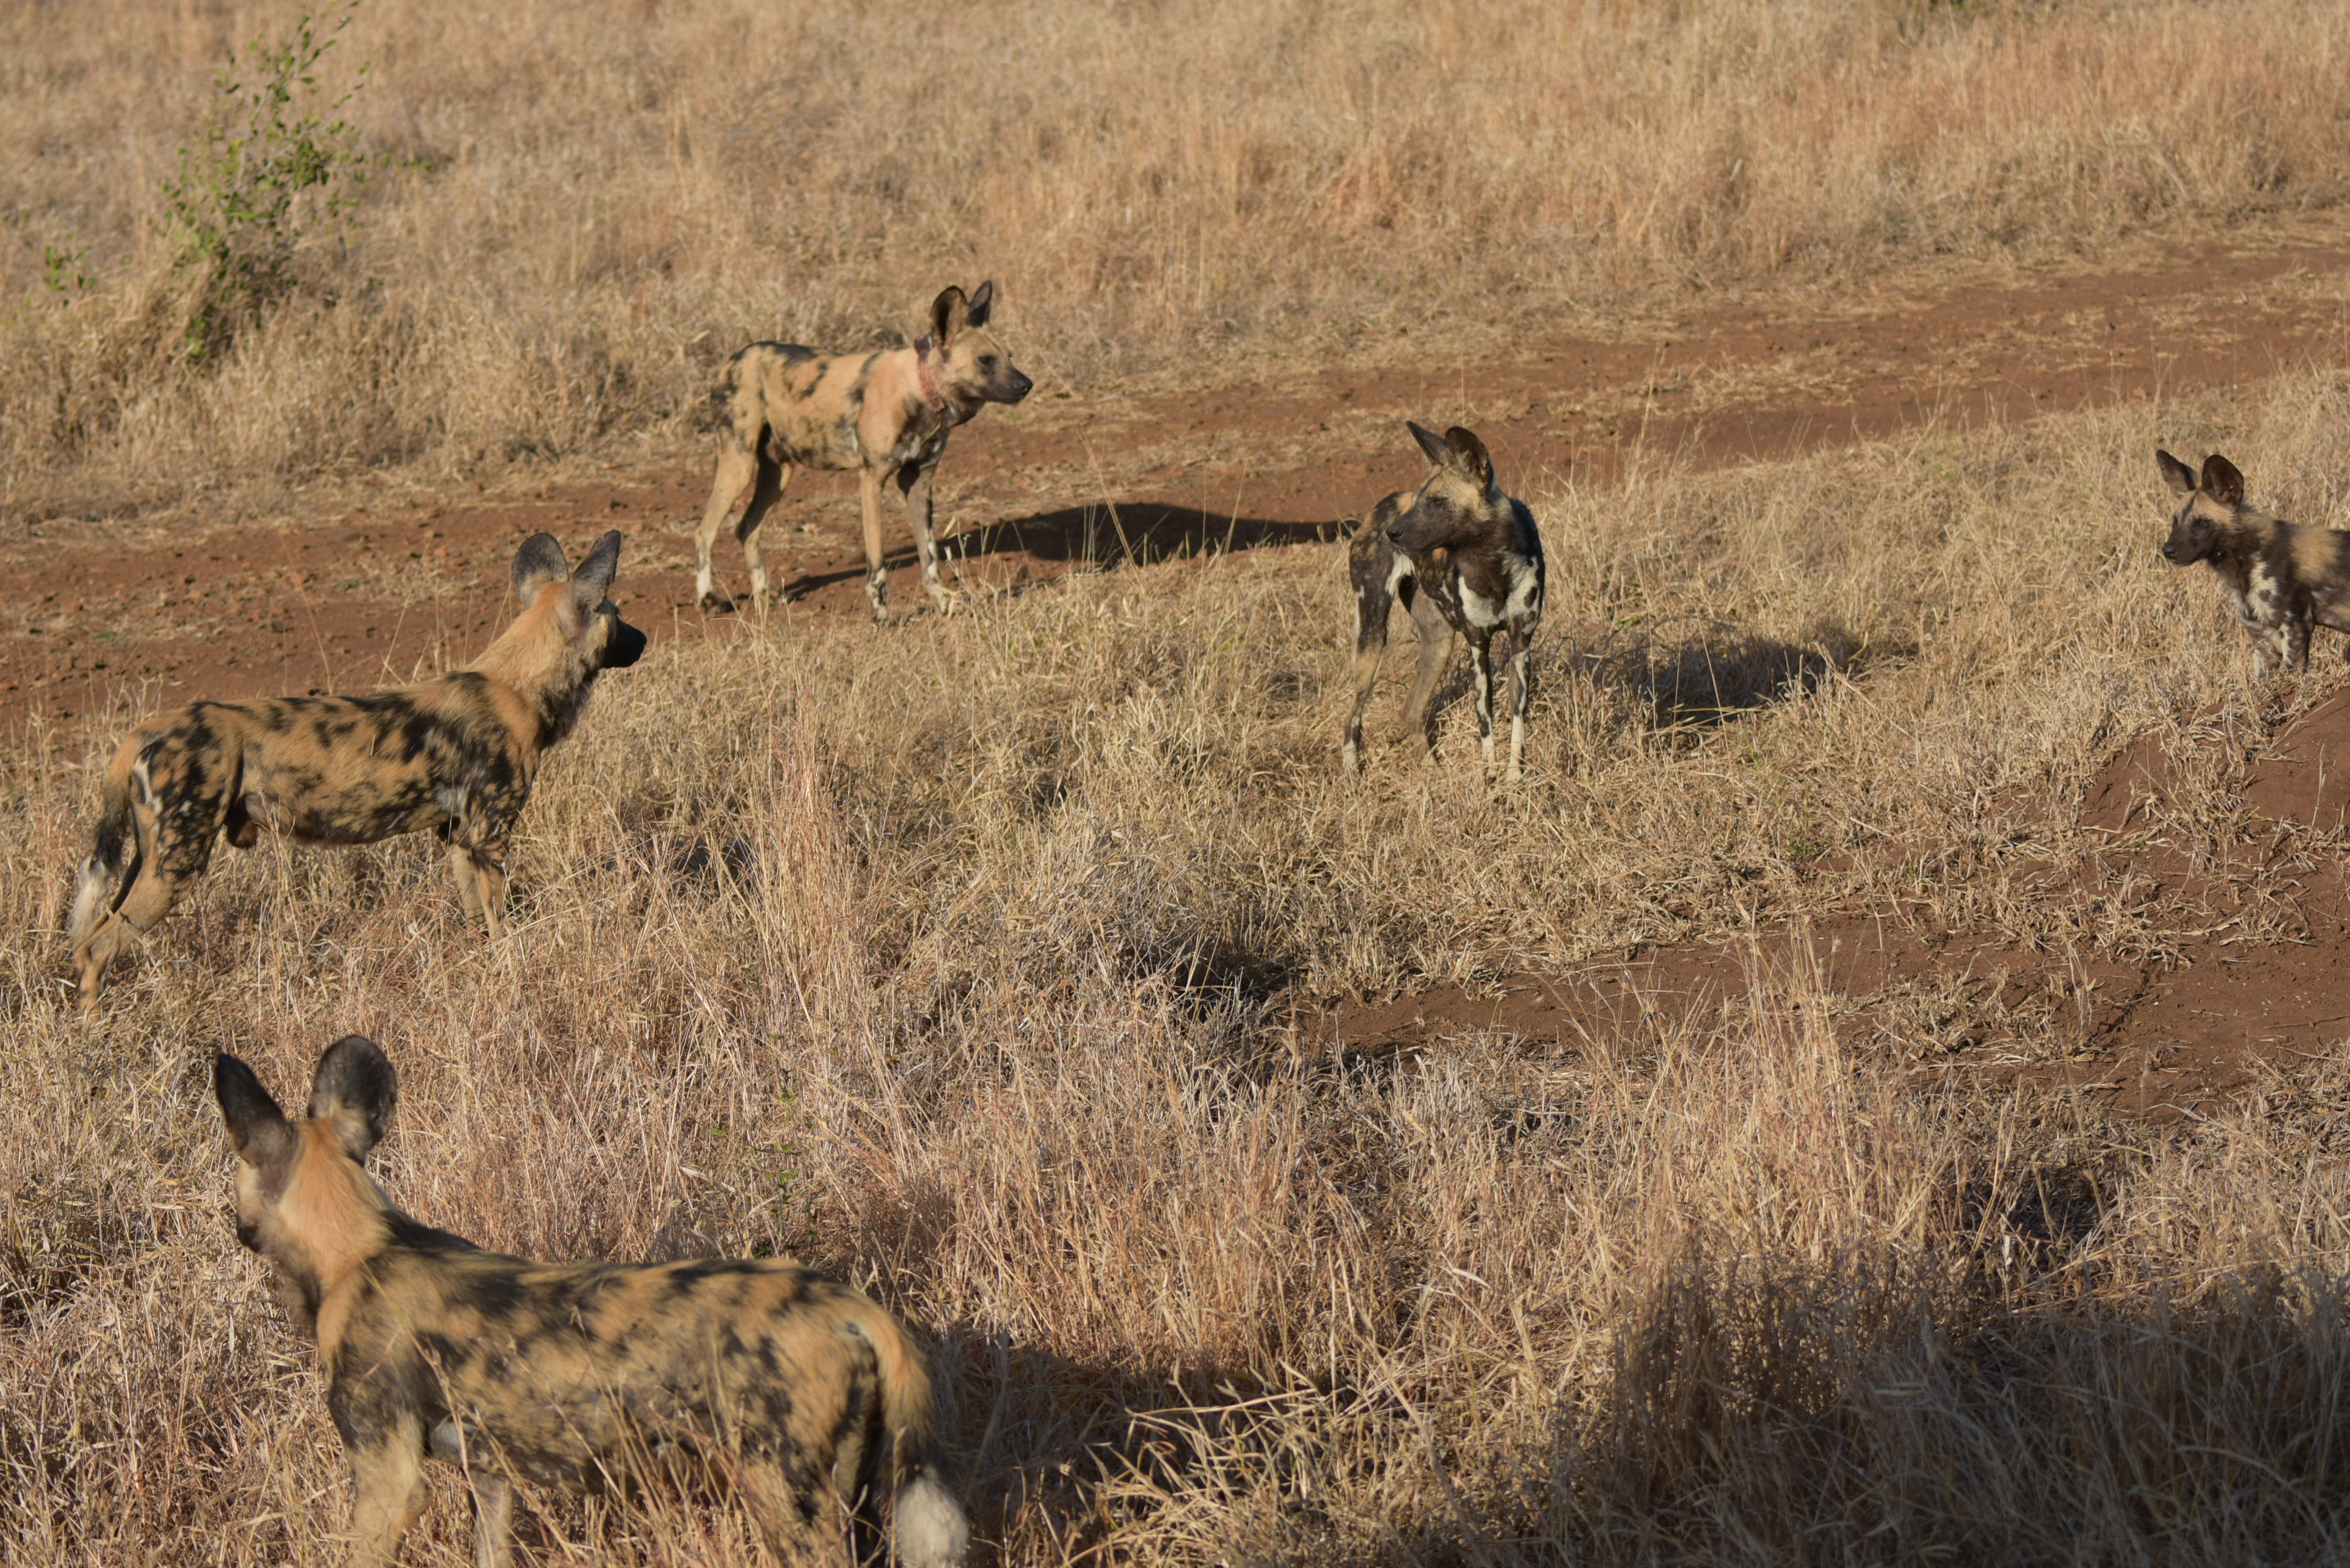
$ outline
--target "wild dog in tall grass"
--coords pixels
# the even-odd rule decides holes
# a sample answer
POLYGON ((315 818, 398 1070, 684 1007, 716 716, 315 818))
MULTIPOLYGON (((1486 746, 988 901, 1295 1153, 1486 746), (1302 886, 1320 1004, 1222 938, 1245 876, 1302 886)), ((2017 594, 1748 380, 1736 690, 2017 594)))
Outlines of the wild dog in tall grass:
POLYGON ((1350 541, 1348 565, 1356 598, 1355 701, 1345 731, 1342 758, 1349 774, 1359 770, 1363 717, 1385 649, 1390 607, 1400 597, 1419 631, 1419 662, 1404 720, 1406 732, 1419 731, 1424 751, 1434 749, 1432 696, 1458 640, 1465 636, 1471 650, 1484 766, 1494 765, 1492 641, 1504 628, 1511 638, 1512 711, 1509 779, 1521 777, 1531 680, 1530 646, 1544 608, 1544 564, 1540 535, 1528 507, 1502 491, 1485 446, 1473 432, 1456 425, 1440 437, 1409 421, 1408 427, 1432 466, 1417 489, 1384 497, 1350 541))
POLYGON ((2208 458, 2199 474, 2166 451, 2157 450, 2158 466, 2168 484, 2181 498, 2160 553, 2179 566, 2205 561, 2220 577, 2253 646, 2256 679, 2267 676, 2270 645, 2278 645, 2285 666, 2305 671, 2314 624, 2350 631, 2350 532, 2286 523, 2246 504, 2243 475, 2226 458, 2215 453, 2208 458))
POLYGON ((749 571, 755 607, 764 613, 771 587, 759 549, 760 530, 796 466, 858 472, 868 594, 876 621, 887 620, 881 504, 885 483, 898 489, 913 532, 927 592, 941 609, 952 601, 939 579, 933 529, 932 479, 952 429, 973 417, 985 402, 1018 403, 1034 383, 1014 367, 1010 352, 986 327, 993 306, 991 280, 969 296, 951 286, 932 302, 930 333, 905 349, 835 356, 794 344, 753 342, 731 358, 716 392, 719 451, 713 489, 696 538, 697 597, 703 607, 732 607, 714 587, 711 551, 720 527, 747 485, 753 493, 736 528, 749 571))
POLYGON ((923 1355, 890 1314, 858 1292, 788 1261, 709 1259, 660 1264, 544 1263, 492 1253, 402 1214, 370 1179, 362 1162, 387 1130, 398 1091, 393 1068, 374 1043, 353 1034, 329 1046, 316 1068, 307 1119, 289 1121, 245 1063, 224 1054, 214 1066, 215 1093, 236 1158, 235 1210, 238 1240, 273 1264, 284 1303, 316 1344, 327 1377, 327 1402, 353 1473, 355 1564, 390 1563, 422 1506, 422 1464, 428 1455, 461 1469, 474 1500, 477 1563, 491 1568, 508 1563, 512 1479, 578 1489, 602 1486, 653 1455, 678 1457, 733 1480, 775 1550, 800 1559, 867 1563, 884 1544, 880 1504, 889 1501, 898 1561, 913 1568, 946 1568, 962 1559, 969 1532, 943 1476, 923 1355))
POLYGON ((647 643, 607 598, 617 571, 622 535, 611 531, 572 572, 556 538, 543 532, 524 542, 512 566, 512 586, 523 612, 470 667, 430 681, 359 697, 303 697, 199 703, 147 720, 120 743, 107 773, 94 851, 81 864, 69 931, 82 1005, 93 1006, 108 965, 164 919, 182 891, 206 870, 217 838, 249 848, 264 829, 307 844, 363 844, 428 828, 443 838, 464 911, 501 936, 508 845, 546 752, 571 732, 602 670, 633 665, 647 643))

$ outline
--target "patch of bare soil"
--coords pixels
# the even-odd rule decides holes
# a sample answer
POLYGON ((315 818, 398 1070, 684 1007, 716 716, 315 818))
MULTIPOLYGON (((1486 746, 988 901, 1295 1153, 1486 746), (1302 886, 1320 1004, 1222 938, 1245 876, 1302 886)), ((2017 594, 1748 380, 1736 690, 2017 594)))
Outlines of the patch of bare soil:
POLYGON ((2350 1033, 2350 890, 2342 857, 2350 819, 2350 691, 2334 695, 2272 734, 2229 733, 2210 721, 2137 742, 2112 761, 2085 793, 2081 822, 2104 845, 2067 864, 2006 867, 2008 903, 2064 912, 2075 940, 2015 929, 1938 928, 1923 905, 1897 900, 1734 940, 1657 947, 1555 976, 1518 975, 1477 991, 1447 986, 1400 998, 1301 1010, 1295 1023, 1300 1048, 1361 1061, 1440 1051, 1446 1038, 1481 1030, 1518 1037, 1530 1051, 1576 1054, 1600 1042, 1638 1044, 1735 1021, 1759 989, 1825 1006, 1839 1034, 1856 1049, 1900 1050, 1924 1077, 1959 1072, 2047 1089, 2162 1121, 2205 1115, 2268 1064, 2332 1054, 2350 1033), (2178 825, 2217 817, 2235 822, 2232 845, 2184 844, 2178 825))
MULTIPOLYGON (((2238 384, 2316 356, 2337 357, 2350 335, 2350 243, 2323 234, 2283 243, 2184 250, 2140 265, 1973 285, 1913 298, 1731 306, 1618 337, 1559 335, 1513 357, 1469 366, 1435 353, 1404 369, 1299 371, 1282 379, 1113 401, 1048 400, 988 414, 958 436, 941 479, 941 514, 964 587, 974 593, 1006 591, 1076 568, 1321 541, 1418 470, 1398 425, 1406 417, 1480 424, 1514 487, 1603 481, 1646 463, 1720 465, 1883 436, 1908 428, 2238 384)), ((776 634, 692 605, 691 533, 708 493, 710 462, 697 450, 594 482, 547 485, 527 493, 353 503, 346 496, 285 518, 208 522, 200 515, 40 523, 0 552, 16 592, 0 642, 0 733, 66 728, 113 701, 141 709, 206 697, 366 689, 464 660, 484 644, 503 618, 506 566, 522 537, 545 528, 576 552, 608 527, 629 535, 618 598, 654 638, 776 634)), ((866 613, 853 480, 802 472, 768 523, 767 555, 790 598, 782 617, 866 613)), ((926 613, 902 523, 889 524, 891 601, 899 613, 926 613)), ((721 581, 742 586, 739 550, 721 538, 721 581)))

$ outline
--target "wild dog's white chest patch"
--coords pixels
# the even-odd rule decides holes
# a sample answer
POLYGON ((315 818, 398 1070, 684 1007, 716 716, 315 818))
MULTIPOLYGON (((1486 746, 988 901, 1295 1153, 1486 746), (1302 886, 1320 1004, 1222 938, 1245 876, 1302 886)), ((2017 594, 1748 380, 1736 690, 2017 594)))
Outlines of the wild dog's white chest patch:
POLYGON ((935 461, 943 449, 951 421, 940 423, 926 433, 918 433, 911 425, 903 432, 884 459, 884 467, 896 468, 910 464, 927 467, 935 461))
POLYGON ((2256 563, 2250 572, 2246 587, 2241 594, 2234 595, 2236 613, 2248 624, 2265 626, 2275 624, 2281 618, 2285 597, 2282 585, 2266 565, 2256 563))
POLYGON ((1517 562, 1511 565, 1509 596, 1503 608, 1504 616, 1513 620, 1520 619, 1539 610, 1540 581, 1532 563, 1517 562))
POLYGON ((1480 594, 1463 580, 1458 587, 1463 616, 1469 624, 1483 629, 1502 625, 1504 611, 1503 607, 1480 594))

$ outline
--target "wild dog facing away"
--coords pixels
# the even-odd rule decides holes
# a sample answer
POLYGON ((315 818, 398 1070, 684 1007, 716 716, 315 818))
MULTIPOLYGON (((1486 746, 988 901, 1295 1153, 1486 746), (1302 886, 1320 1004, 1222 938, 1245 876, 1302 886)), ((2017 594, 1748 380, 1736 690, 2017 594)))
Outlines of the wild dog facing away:
POLYGON ((572 730, 601 670, 635 664, 647 640, 622 618, 607 597, 617 572, 622 535, 612 531, 571 571, 557 540, 543 532, 525 541, 513 564, 512 585, 523 612, 470 667, 430 681, 359 697, 303 697, 199 703, 148 720, 121 742, 107 772, 94 850, 82 863, 69 929, 82 1005, 93 1007, 108 965, 164 919, 178 898, 207 867, 217 837, 248 848, 265 830, 308 844, 362 844, 429 828, 444 839, 464 910, 501 935, 509 842, 546 752, 572 730))
POLYGON ((955 286, 942 290, 931 306, 930 333, 905 349, 832 356, 802 346, 765 341, 750 344, 731 358, 716 392, 719 451, 713 488, 696 538, 697 598, 704 607, 727 607, 713 584, 712 549, 720 527, 747 485, 752 495, 737 525, 757 609, 767 608, 771 588, 759 550, 759 532, 795 467, 858 472, 869 600, 876 621, 888 619, 880 506, 884 483, 893 484, 902 499, 916 543, 927 593, 943 609, 952 601, 939 579, 933 529, 932 479, 952 428, 974 416, 985 402, 1017 404, 1034 386, 987 327, 993 288, 989 280, 968 297, 955 286))
POLYGON ((1456 425, 1440 437, 1408 421, 1408 427, 1432 466, 1419 488, 1383 498, 1350 541, 1348 565, 1356 599, 1355 698, 1346 728, 1342 755, 1347 772, 1359 771, 1363 717, 1386 646, 1390 607, 1400 597, 1419 630, 1419 664, 1403 721, 1407 733, 1417 729, 1427 752, 1434 746, 1432 696, 1457 640, 1465 635, 1471 649, 1485 767, 1494 763, 1492 641, 1504 628, 1511 638, 1512 713, 1509 779, 1521 777, 1531 677, 1530 643, 1544 612, 1544 565, 1540 535, 1527 506, 1501 491, 1488 452, 1475 433, 1456 425))
POLYGON ((2205 561, 2220 577, 2253 646, 2256 679, 2266 677, 2270 643, 2276 642, 2287 667, 2305 671, 2314 624, 2350 631, 2350 533, 2283 522, 2246 504, 2243 476, 2223 455, 2210 454, 2199 474, 2166 451, 2157 450, 2158 466, 2168 484, 2181 499, 2160 553, 2179 566, 2205 561))
POLYGON ((285 1306, 317 1341, 329 1407, 354 1477, 354 1564, 389 1564, 423 1505, 422 1466, 427 1455, 460 1468, 473 1494, 480 1568, 510 1562, 511 1480, 579 1489, 607 1485, 649 1458, 683 1458, 731 1476, 773 1549, 789 1561, 874 1562, 885 1540, 879 1509, 888 1501, 897 1561, 910 1568, 949 1568, 964 1555, 968 1525, 944 1481, 923 1355, 889 1314, 858 1292, 786 1260, 709 1259, 660 1264, 543 1263, 492 1253, 402 1214, 370 1179, 362 1162, 387 1130, 398 1091, 393 1067, 372 1041, 352 1034, 330 1046, 317 1065, 306 1119, 289 1121, 245 1063, 224 1054, 215 1062, 214 1089, 234 1153, 237 1237, 273 1265, 285 1306))

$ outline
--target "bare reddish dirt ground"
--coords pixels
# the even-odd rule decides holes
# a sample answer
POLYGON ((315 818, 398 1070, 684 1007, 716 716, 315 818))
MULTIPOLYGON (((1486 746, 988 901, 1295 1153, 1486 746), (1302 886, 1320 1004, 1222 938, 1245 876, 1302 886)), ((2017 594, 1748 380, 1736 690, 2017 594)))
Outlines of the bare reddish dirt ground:
MULTIPOLYGON (((2249 383, 2292 364, 2340 361, 2350 340, 2350 242, 2321 237, 2174 250, 2127 267, 2067 270, 1899 298, 1728 306, 1612 337, 1560 335, 1488 362, 1359 372, 1302 370, 1279 380, 1093 403, 1040 399, 959 431, 940 482, 941 521, 965 591, 997 592, 1076 568, 1322 541, 1419 470, 1399 427, 1405 417, 1477 423, 1521 493, 1564 483, 1603 483, 1641 465, 1718 466, 1945 425, 2249 383)), ((506 493, 323 502, 306 514, 265 520, 50 520, 3 552, 19 607, 0 645, 0 729, 30 743, 79 745, 83 720, 206 697, 366 689, 465 661, 504 619, 506 566, 521 538, 548 529, 576 553, 609 527, 629 538, 616 599, 653 638, 779 635, 801 616, 865 615, 853 478, 802 472, 769 520, 765 553, 789 599, 779 628, 693 606, 691 535, 708 495, 709 457, 699 448, 599 479, 506 493)), ((2267 1061, 2324 1049, 2350 1019, 2350 902, 2331 864, 2302 881, 2288 910, 2264 910, 2262 942, 2230 937, 2228 903, 2243 887, 2131 830, 2131 803, 2168 787, 2169 760, 2144 745, 2116 762, 2087 802, 2087 821, 2115 836, 2110 863, 2048 874, 2208 908, 2211 935, 2134 960, 2038 951, 1993 932, 1938 931, 1894 909, 1860 910, 1742 946, 1658 949, 1567 976, 1506 980, 1487 998, 1445 989, 1392 1002, 1300 1011, 1299 1040, 1344 1054, 1396 1054, 1468 1029, 1503 1029, 1558 1048, 1741 1004, 1755 974, 1807 975, 1847 1037, 1864 1042, 1898 1013, 1948 1046, 1918 1070, 2002 1072, 2156 1116, 2200 1116, 2267 1061)), ((2332 832, 2350 809, 2350 711, 2334 704, 2309 715, 2238 782, 2245 804, 2270 819, 2332 832)), ((887 527, 895 612, 927 613, 901 520, 887 527)), ((721 584, 743 587, 738 547, 721 536, 721 584)))
POLYGON ((1920 1077, 1956 1072, 2048 1089, 2163 1121, 2203 1116, 2270 1067, 2331 1053, 2350 1031, 2350 893, 2338 857, 2311 841, 2350 826, 2350 693, 2337 693, 2272 735, 2226 737, 2221 758, 2210 755, 2210 739, 2147 737, 2111 762, 2086 794, 2080 822, 2110 846, 2084 865, 2014 867, 2018 883, 2078 905, 2160 912, 2170 936, 2064 951, 1997 931, 1939 929, 1926 910, 1897 902, 1759 933, 1747 941, 1657 947, 1559 976, 1512 976, 1477 992, 1451 985, 1404 997, 1301 1009, 1295 1023, 1300 1049, 1373 1059, 1428 1049, 1447 1036, 1484 1030, 1516 1036, 1533 1050, 1576 1054, 1600 1039, 1662 1042, 1681 1028, 1734 1020, 1759 990, 1824 1008, 1840 1037, 1859 1047, 1889 1041, 1897 1020, 1920 1077), (2237 866, 2213 865, 2152 830, 2155 805, 2177 806, 2181 749, 2195 751, 2208 784, 2241 799, 2269 842, 2237 866))
MULTIPOLYGON (((1520 493, 1665 462, 1705 468, 1879 437, 1934 421, 1948 424, 2255 381, 2283 365, 2339 357, 2350 337, 2350 242, 2325 238, 2259 247, 2185 249, 2128 268, 2072 271, 1907 298, 1731 306, 1614 337, 1561 336, 1474 366, 1431 357, 1408 370, 1298 371, 1279 380, 1087 404, 1040 397, 1018 410, 991 410, 957 436, 941 477, 941 520, 965 585, 983 593, 1092 565, 1318 541, 1419 472, 1400 421, 1476 422, 1520 493)), ((161 520, 44 521, 1 552, 19 607, 0 640, 0 733, 73 722, 112 701, 150 708, 192 697, 367 689, 470 656, 494 634, 503 614, 506 562, 529 532, 552 530, 576 553, 608 527, 629 535, 618 598, 653 636, 746 635, 740 618, 702 615, 691 602, 691 534, 709 493, 711 457, 699 447, 607 477, 496 494, 321 501, 307 514, 210 521, 193 507, 161 520)), ((795 616, 865 613, 854 479, 802 472, 769 520, 764 543, 795 616)), ((894 516, 885 529, 895 610, 923 614, 910 535, 894 516)), ((744 587, 738 546, 723 534, 717 556, 722 586, 744 587)))

